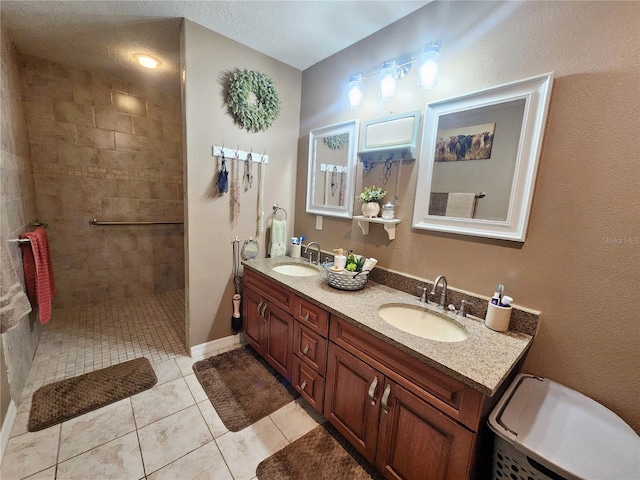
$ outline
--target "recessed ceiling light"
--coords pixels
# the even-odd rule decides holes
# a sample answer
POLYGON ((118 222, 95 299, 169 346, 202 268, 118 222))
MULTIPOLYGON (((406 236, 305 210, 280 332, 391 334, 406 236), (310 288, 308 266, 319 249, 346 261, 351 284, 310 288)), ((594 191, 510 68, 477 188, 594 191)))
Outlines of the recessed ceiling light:
POLYGON ((132 55, 138 62, 138 63, 144 67, 153 69, 157 67, 163 63, 158 59, 152 56, 145 54, 140 53, 136 53, 132 55))

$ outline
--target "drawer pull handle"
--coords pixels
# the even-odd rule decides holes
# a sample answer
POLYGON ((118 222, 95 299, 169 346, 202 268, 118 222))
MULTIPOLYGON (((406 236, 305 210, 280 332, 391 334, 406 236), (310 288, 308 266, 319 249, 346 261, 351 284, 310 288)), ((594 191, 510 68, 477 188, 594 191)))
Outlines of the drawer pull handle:
POLYGON ((267 307, 267 303, 265 302, 262 308, 261 314, 262 318, 266 321, 265 314, 267 307))
POLYGON ((262 316, 261 311, 262 305, 263 307, 263 302, 261 301, 257 307, 257 312, 260 317, 262 316))
POLYGON ((311 313, 307 311, 307 312, 303 318, 304 321, 307 322, 309 321, 310 314, 311 313))
POLYGON ((309 343, 307 343, 302 352, 302 353, 306 355, 309 350, 310 347, 309 343))
POLYGON ((385 389, 381 400, 382 406, 383 409, 385 414, 389 414, 388 401, 391 390, 391 386, 392 385, 388 384, 385 389))
POLYGON ((368 395, 371 401, 371 405, 375 405, 376 402, 375 397, 375 393, 378 383, 378 379, 376 375, 371 383, 368 391, 368 395))
POLYGON ((301 390, 304 390, 307 384, 307 383, 306 379, 300 386, 301 390))

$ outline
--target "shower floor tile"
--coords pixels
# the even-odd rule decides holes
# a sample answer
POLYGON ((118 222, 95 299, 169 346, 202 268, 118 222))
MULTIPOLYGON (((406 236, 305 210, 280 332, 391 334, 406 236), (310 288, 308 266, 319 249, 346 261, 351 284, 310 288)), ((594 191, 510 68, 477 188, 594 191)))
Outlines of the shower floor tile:
POLYGON ((29 402, 34 392, 43 385, 86 373, 139 357, 145 356, 153 365, 187 354, 185 346, 184 290, 177 290, 169 292, 106 302, 102 303, 54 310, 51 321, 44 328, 22 396, 22 402, 29 402))

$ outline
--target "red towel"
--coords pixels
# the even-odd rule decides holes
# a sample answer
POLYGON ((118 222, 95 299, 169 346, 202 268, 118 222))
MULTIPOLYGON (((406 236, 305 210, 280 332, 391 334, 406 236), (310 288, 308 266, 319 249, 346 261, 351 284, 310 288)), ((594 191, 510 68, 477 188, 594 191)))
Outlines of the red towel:
POLYGON ((55 285, 49 244, 46 230, 42 227, 38 227, 32 232, 25 233, 21 238, 29 238, 29 243, 21 243, 23 258, 24 271, 28 297, 32 304, 36 305, 39 309, 39 315, 40 321, 43 325, 50 320, 51 314, 51 301, 55 294, 55 285))

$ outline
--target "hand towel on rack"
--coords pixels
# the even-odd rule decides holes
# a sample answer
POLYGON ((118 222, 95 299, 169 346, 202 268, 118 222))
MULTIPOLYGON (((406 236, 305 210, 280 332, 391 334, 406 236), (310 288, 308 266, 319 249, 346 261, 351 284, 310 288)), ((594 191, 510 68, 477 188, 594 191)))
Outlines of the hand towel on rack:
POLYGON ((20 320, 32 310, 31 306, 16 273, 10 258, 8 244, 4 243, 0 247, 1 254, 0 261, 0 334, 3 334, 18 324, 20 320))
POLYGON ((271 258, 284 257, 286 252, 286 220, 278 220, 274 218, 272 221, 270 240, 270 248, 269 253, 271 258))
POLYGON ((446 216, 461 218, 473 218, 475 210, 476 200, 476 193, 449 193, 448 196, 446 210, 446 216))
POLYGON ((38 227, 32 232, 25 233, 21 238, 28 238, 30 243, 21 243, 26 284, 27 288, 27 294, 32 304, 37 306, 39 310, 40 323, 45 324, 51 319, 51 301, 55 294, 55 283, 48 239, 45 228, 38 227))
POLYGON ((430 196, 429 210, 428 214, 431 215, 443 216, 446 215, 446 210, 448 198, 449 193, 432 192, 430 196))

